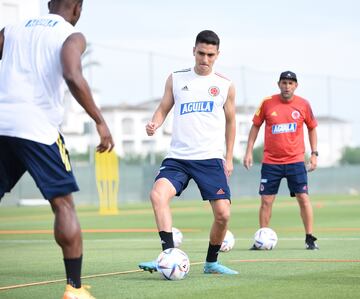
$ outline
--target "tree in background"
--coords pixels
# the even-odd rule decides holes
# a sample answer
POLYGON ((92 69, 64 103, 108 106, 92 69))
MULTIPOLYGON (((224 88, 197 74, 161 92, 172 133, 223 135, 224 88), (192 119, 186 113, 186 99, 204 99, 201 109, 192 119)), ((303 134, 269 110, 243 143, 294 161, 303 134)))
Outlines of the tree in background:
POLYGON ((254 148, 253 153, 253 163, 254 163, 258 164, 262 162, 263 156, 264 145, 262 144, 259 146, 254 148))
POLYGON ((343 151, 342 158, 341 156, 340 163, 343 164, 360 164, 360 147, 345 147, 343 151))

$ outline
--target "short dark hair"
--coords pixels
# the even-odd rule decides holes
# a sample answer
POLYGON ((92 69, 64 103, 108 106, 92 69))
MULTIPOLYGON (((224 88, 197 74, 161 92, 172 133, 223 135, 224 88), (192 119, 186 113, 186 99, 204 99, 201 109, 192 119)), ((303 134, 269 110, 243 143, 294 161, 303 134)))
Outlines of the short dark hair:
POLYGON ((220 41, 220 40, 217 34, 214 32, 210 30, 204 30, 197 34, 195 45, 195 46, 200 43, 204 43, 214 45, 218 47, 219 49, 220 41))
POLYGON ((66 7, 70 7, 73 4, 77 4, 78 2, 81 6, 83 4, 83 0, 52 0, 49 2, 53 2, 57 4, 62 4, 66 6, 66 7))

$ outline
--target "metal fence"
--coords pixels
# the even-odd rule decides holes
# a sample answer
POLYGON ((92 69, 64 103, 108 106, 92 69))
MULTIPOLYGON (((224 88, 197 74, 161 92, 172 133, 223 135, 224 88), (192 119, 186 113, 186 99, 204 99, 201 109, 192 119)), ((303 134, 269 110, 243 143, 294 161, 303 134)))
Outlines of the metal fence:
MULTIPOLYGON (((315 172, 309 173, 309 189, 311 194, 360 194, 360 165, 356 166, 349 165, 340 167, 326 168, 319 168, 315 172)), ((128 164, 123 161, 119 161, 120 177, 119 190, 118 197, 119 205, 127 203, 143 201, 148 200, 153 181, 158 171, 158 165, 152 165, 148 164, 138 165, 128 164)), ((240 199, 246 196, 257 197, 260 177, 260 165, 256 165, 248 171, 241 165, 235 163, 235 168, 230 180, 230 185, 233 199, 240 199)), ((74 172, 81 190, 74 194, 77 204, 86 204, 97 205, 98 203, 94 165, 89 163, 73 163, 74 172)), ((38 199, 42 197, 31 177, 27 174, 25 174, 11 192, 2 199, 2 205, 15 205, 19 204, 21 199, 38 199)), ((184 200, 199 200, 202 199, 195 183, 191 181, 188 187, 180 197, 184 200)), ((279 193, 284 195, 289 194, 285 180, 283 180, 279 193)))

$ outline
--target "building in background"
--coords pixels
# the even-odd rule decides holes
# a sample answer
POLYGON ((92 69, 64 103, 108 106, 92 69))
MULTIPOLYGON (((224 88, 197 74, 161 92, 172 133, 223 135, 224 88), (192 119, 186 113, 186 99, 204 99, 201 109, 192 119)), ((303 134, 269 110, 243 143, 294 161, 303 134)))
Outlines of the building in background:
MULTIPOLYGON (((156 99, 133 105, 125 104, 114 106, 104 106, 101 110, 109 125, 115 142, 115 149, 118 154, 123 157, 127 155, 139 155, 144 156, 154 154, 165 154, 168 150, 170 144, 172 131, 172 110, 169 114, 164 123, 154 136, 148 137, 145 130, 146 124, 150 121, 155 110, 159 104, 160 99, 156 99)), ((95 146, 99 140, 94 131, 92 123, 82 110, 78 110, 73 103, 69 108, 66 117, 67 121, 61 129, 66 137, 67 145, 70 151, 82 153, 95 146)), ((236 109, 237 129, 237 133, 235 141, 234 153, 236 158, 241 158, 246 149, 247 138, 251 125, 251 120, 256 107, 250 107, 245 109, 239 105, 236 109)))
MULTIPOLYGON (((107 106, 102 109, 104 116, 109 122, 114 136, 115 142, 119 146, 116 150, 120 156, 131 154, 139 154, 145 156, 149 154, 160 153, 166 153, 169 148, 171 139, 172 129, 173 112, 171 110, 164 123, 154 136, 148 137, 145 130, 145 125, 150 121, 155 110, 159 104, 160 99, 157 99, 130 106, 125 105, 114 107, 107 106)), ((237 128, 237 134, 235 140, 234 153, 236 158, 240 158, 245 150, 247 139, 247 135, 251 125, 251 120, 256 107, 245 109, 239 105, 236 110, 237 128)))
MULTIPOLYGON (((146 136, 145 126, 152 116, 161 99, 157 99, 133 105, 125 104, 114 106, 104 106, 101 110, 109 125, 114 139, 116 153, 122 157, 129 155, 137 155, 144 156, 155 154, 165 154, 168 150, 170 144, 172 129, 172 110, 163 124, 153 137, 146 136)), ((351 124, 336 118, 328 117, 317 117, 319 125, 318 128, 318 150, 320 154, 318 162, 320 167, 326 167, 336 165, 341 157, 344 146, 352 146, 352 128, 351 124)), ((82 153, 86 152, 95 147, 99 141, 91 121, 82 109, 75 109, 73 104, 73 110, 67 110, 67 122, 62 130, 66 138, 68 149, 73 152, 82 153)), ((246 148, 248 135, 252 124, 252 119, 256 108, 252 107, 236 106, 236 125, 237 127, 234 150, 234 158, 242 160, 246 148)), ((255 147, 261 146, 264 132, 264 126, 262 126, 255 147)), ((306 127, 305 129, 305 142, 308 155, 310 152, 306 127)))
POLYGON ((350 123, 338 118, 325 116, 317 117, 318 123, 318 138, 319 160, 320 166, 324 167, 337 165, 339 160, 342 156, 344 148, 354 146, 353 141, 352 131, 352 127, 351 123, 350 123))

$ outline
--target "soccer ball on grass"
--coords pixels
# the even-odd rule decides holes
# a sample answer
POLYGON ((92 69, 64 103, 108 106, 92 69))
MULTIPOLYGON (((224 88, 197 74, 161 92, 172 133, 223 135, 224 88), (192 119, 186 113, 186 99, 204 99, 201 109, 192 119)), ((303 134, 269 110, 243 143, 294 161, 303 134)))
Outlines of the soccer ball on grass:
POLYGON ((221 245, 220 251, 223 252, 227 252, 231 250, 234 247, 235 241, 234 235, 228 230, 227 231, 223 241, 221 245))
POLYGON ((172 227, 172 232, 173 236, 174 246, 177 248, 179 248, 183 240, 183 235, 180 230, 174 227, 172 227))
POLYGON ((188 257, 186 253, 181 250, 177 248, 170 248, 165 250, 160 253, 157 259, 157 269, 160 274, 164 278, 168 280, 180 280, 184 278, 189 273, 190 267, 190 262, 188 257))
POLYGON ((256 248, 264 250, 269 250, 273 249, 276 246, 278 239, 276 232, 270 228, 265 227, 258 230, 257 230, 254 236, 254 244, 256 248))

